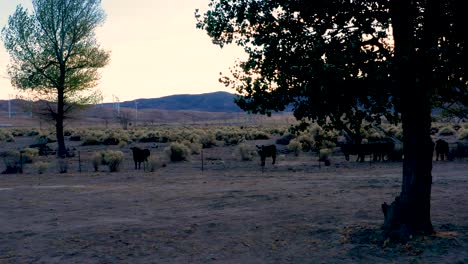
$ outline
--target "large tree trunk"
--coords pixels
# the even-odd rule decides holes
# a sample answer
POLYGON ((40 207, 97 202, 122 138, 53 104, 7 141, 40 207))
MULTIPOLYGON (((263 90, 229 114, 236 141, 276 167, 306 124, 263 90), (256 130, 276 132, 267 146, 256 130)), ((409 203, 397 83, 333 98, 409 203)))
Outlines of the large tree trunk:
POLYGON ((62 158, 66 157, 67 152, 65 144, 64 135, 64 97, 63 90, 61 93, 59 90, 58 95, 57 109, 56 122, 56 132, 58 147, 58 157, 62 158))
POLYGON ((433 232, 430 215, 431 186, 432 182, 432 164, 433 144, 430 136, 431 120, 431 91, 428 73, 429 61, 424 60, 425 56, 421 56, 422 52, 415 49, 414 28, 416 10, 411 1, 401 0, 394 0, 392 7, 392 20, 395 42, 395 54, 397 66, 396 77, 399 87, 399 96, 401 104, 404 152, 402 190, 400 194, 390 206, 384 203, 382 207, 385 219, 383 227, 391 233, 405 236, 410 234, 421 233, 429 233, 433 232))
MULTIPOLYGON (((64 137, 64 124, 65 112, 64 114, 65 100, 64 96, 65 90, 65 75, 66 71, 63 63, 60 67, 60 73, 59 86, 57 90, 57 104, 56 127, 56 132, 58 147, 58 157, 65 158, 67 154, 64 137)), ((62 61, 61 57, 59 61, 62 61)))

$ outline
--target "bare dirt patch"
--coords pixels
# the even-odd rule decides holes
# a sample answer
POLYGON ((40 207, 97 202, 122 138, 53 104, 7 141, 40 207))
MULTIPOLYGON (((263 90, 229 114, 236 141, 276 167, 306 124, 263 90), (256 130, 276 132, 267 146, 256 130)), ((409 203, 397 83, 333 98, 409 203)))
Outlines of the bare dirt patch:
POLYGON ((128 170, 118 173, 91 173, 0 175, 0 263, 468 263, 468 162, 435 162, 433 172, 432 219, 437 233, 431 236, 417 238, 404 245, 382 240, 380 227, 384 219, 379 208, 382 202, 391 202, 400 191, 401 175, 401 163, 386 163, 362 164, 338 160, 333 166, 319 168, 315 158, 306 155, 298 157, 288 155, 275 166, 268 164, 263 174, 257 162, 240 162, 231 156, 232 149, 224 147, 206 150, 205 157, 227 157, 222 160, 207 161, 203 174, 196 156, 191 162, 172 163, 154 173, 128 170))

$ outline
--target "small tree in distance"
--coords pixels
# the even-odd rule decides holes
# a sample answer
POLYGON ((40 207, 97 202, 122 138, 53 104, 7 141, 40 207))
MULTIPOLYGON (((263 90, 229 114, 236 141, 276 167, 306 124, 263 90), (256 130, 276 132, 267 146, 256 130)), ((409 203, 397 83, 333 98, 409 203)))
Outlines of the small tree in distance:
POLYGON ((55 121, 59 157, 66 157, 66 148, 64 138, 64 120, 69 112, 75 110, 77 106, 96 102, 100 100, 100 93, 93 90, 100 76, 98 71, 109 62, 110 54, 99 47, 95 35, 94 30, 104 22, 105 16, 100 0, 33 0, 33 10, 31 15, 23 6, 18 5, 16 11, 10 17, 7 26, 3 28, 1 36, 7 51, 12 57, 8 69, 12 85, 19 90, 33 93, 47 103, 47 111, 50 118, 55 121))

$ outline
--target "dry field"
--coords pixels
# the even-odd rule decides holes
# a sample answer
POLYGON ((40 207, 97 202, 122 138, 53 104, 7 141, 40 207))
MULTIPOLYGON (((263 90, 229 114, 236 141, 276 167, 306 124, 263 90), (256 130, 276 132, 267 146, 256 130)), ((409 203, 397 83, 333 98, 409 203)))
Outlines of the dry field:
MULTIPOLYGON (((132 162, 127 160, 121 172, 116 173, 87 171, 78 173, 75 165, 71 166, 67 174, 58 174, 53 171, 40 175, 30 169, 19 175, 0 175, 0 263, 418 263, 468 263, 468 161, 434 162, 433 174, 434 180, 432 196, 432 220, 437 233, 431 236, 417 238, 404 245, 382 240, 380 226, 384 218, 379 208, 382 202, 391 202, 400 189, 401 179, 401 162, 365 163, 346 162, 341 155, 333 155, 331 167, 320 167, 315 156, 303 154, 298 157, 290 154, 281 157, 276 165, 267 164, 265 172, 260 171, 259 160, 241 162, 233 154, 236 147, 215 147, 204 150, 204 172, 201 171, 200 155, 196 155, 188 162, 171 163, 155 172, 133 171, 132 162)), ((152 155, 161 154, 162 148, 152 149, 152 155)), ((130 154, 127 148, 124 155, 130 160, 130 154)), ((83 152, 103 147, 93 146, 83 152)))

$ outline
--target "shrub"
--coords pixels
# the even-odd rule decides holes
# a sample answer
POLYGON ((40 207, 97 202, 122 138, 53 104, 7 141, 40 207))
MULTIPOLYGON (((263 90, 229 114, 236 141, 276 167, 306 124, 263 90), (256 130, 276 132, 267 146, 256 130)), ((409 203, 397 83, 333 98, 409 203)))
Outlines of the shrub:
POLYGON ((13 142, 15 141, 13 135, 8 131, 4 131, 0 130, 0 142, 13 142))
POLYGON ((331 149, 327 148, 322 148, 324 149, 320 149, 319 152, 320 159, 323 160, 329 159, 330 156, 332 152, 331 149))
POLYGON ((81 141, 81 136, 79 135, 71 135, 69 139, 71 141, 81 141))
POLYGON ((190 149, 190 154, 199 154, 201 153, 202 145, 198 143, 193 143, 189 141, 186 140, 181 143, 185 145, 190 149))
POLYGON ((26 131, 26 136, 32 137, 30 136, 35 136, 39 135, 39 132, 37 130, 33 129, 29 131, 27 133, 26 131))
POLYGON ((209 148, 213 146, 216 146, 216 139, 214 134, 212 133, 203 133, 200 137, 200 143, 202 144, 202 148, 209 148))
POLYGON ((122 151, 118 151, 108 150, 104 152, 104 161, 107 165, 110 171, 111 172, 115 172, 119 171, 121 165, 124 159, 124 155, 122 151))
POLYGON ((104 152, 98 151, 100 152, 94 152, 91 158, 92 165, 96 173, 99 169, 99 165, 104 165, 104 152))
POLYGON ((2 157, 4 163, 6 168, 2 173, 3 174, 7 174, 22 173, 22 165, 20 159, 20 153, 17 151, 7 151, 0 153, 0 157, 2 157))
POLYGON ((464 140, 468 140, 468 129, 461 129, 459 132, 459 134, 458 139, 464 141, 464 140))
POLYGON ((295 136, 291 134, 287 133, 289 134, 287 134, 280 138, 276 140, 276 144, 283 145, 289 145, 290 141, 295 138, 295 136))
POLYGON ((159 158, 153 157, 155 156, 150 156, 148 159, 147 165, 147 169, 149 172, 153 172, 157 170, 158 168, 165 167, 166 164, 159 158))
POLYGON ((38 174, 42 174, 46 172, 48 169, 50 165, 48 162, 45 162, 42 161, 35 163, 34 166, 36 169, 38 173, 38 174))
POLYGON ((241 160, 244 161, 251 161, 255 157, 257 153, 255 147, 244 143, 242 143, 237 146, 237 153, 241 160))
POLYGON ((260 140, 269 139, 269 137, 265 132, 261 131, 254 131, 251 137, 254 139, 252 140, 260 140))
POLYGON ((88 138, 87 136, 82 144, 83 146, 100 145, 100 143, 98 139, 94 136, 88 136, 88 138))
POLYGON ((305 152, 308 152, 314 149, 315 141, 311 135, 305 134, 301 134, 301 135, 296 138, 296 139, 301 145, 301 150, 305 152))
POLYGON ((164 150, 166 154, 172 162, 182 161, 186 161, 189 158, 191 150, 185 145, 181 143, 176 142, 169 144, 171 145, 164 150))
POLYGON ((298 156, 301 150, 301 144, 297 139, 293 139, 293 141, 292 139, 288 145, 288 149, 296 155, 294 156, 298 156))
POLYGON ((456 134, 456 132, 453 128, 446 126, 448 127, 444 127, 440 128, 440 129, 438 133, 439 136, 451 136, 456 134))
POLYGON ((22 157, 23 163, 32 163, 34 158, 38 156, 39 154, 39 150, 35 148, 24 148, 22 152, 22 157))

